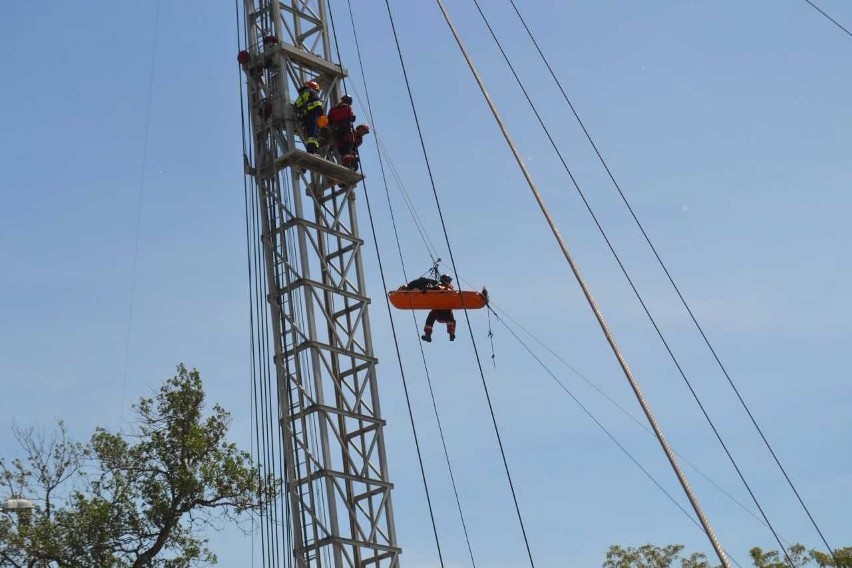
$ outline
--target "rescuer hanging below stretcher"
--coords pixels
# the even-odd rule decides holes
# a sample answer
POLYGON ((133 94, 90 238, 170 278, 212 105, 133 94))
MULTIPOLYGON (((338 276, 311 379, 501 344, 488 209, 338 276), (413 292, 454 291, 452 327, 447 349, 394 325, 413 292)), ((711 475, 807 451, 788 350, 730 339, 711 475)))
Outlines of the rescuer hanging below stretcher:
POLYGON ((301 123, 306 149, 309 154, 315 154, 319 152, 319 129, 318 120, 323 114, 323 104, 319 96, 319 84, 315 81, 311 80, 306 82, 299 90, 299 94, 293 105, 297 116, 301 123))
MULTIPOLYGON (((452 310, 446 309, 432 309, 427 316, 423 331, 425 332, 420 338, 427 343, 432 341, 431 337, 434 323, 437 322, 446 324, 450 342, 455 340, 455 332, 456 322, 452 310)), ((419 282, 425 280, 429 283, 424 285, 423 292, 428 291, 428 286, 438 290, 454 290, 451 276, 444 274, 437 283, 433 279, 420 278, 406 285, 407 289, 411 290, 413 285, 421 284, 419 282)))
MULTIPOLYGON (((480 292, 454 290, 451 276, 445 274, 437 278, 420 277, 388 294, 391 304, 398 309, 430 309, 424 328, 424 333, 421 337, 422 341, 430 342, 434 323, 446 323, 450 341, 454 341, 456 324, 452 309, 479 309, 485 307, 488 302, 488 292, 484 289, 480 292)), ((434 277, 438 275, 437 266, 432 269, 434 277)))

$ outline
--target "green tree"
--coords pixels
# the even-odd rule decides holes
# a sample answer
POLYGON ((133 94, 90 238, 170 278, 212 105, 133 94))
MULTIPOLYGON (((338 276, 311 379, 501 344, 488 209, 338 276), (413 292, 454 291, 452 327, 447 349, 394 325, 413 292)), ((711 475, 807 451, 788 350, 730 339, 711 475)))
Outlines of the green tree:
POLYGON ((810 558, 806 547, 800 544, 794 544, 787 549, 787 557, 784 556, 782 552, 776 551, 763 552, 761 548, 757 547, 750 549, 749 553, 755 568, 800 568, 810 564, 810 558), (789 562, 786 558, 789 557, 789 562))
POLYGON ((167 379, 153 398, 142 398, 133 407, 136 415, 130 433, 115 433, 99 427, 86 445, 69 440, 63 423, 51 437, 34 429, 13 429, 23 451, 24 459, 0 460, 0 484, 14 496, 25 496, 36 504, 34 509, 15 515, 0 515, 0 565, 14 567, 184 568, 217 562, 200 530, 221 527, 232 521, 240 527, 245 515, 275 496, 279 484, 271 477, 261 478, 249 455, 227 440, 231 416, 218 404, 206 416, 203 386, 199 373, 179 365, 176 376, 167 379))
POLYGON ((694 553, 687 557, 683 557, 680 553, 684 550, 684 545, 669 545, 662 547, 647 544, 637 548, 623 548, 617 545, 611 546, 607 552, 603 568, 669 568, 676 565, 682 568, 712 568, 703 553, 694 553))
MULTIPOLYGON (((687 557, 682 556, 684 547, 680 545, 669 545, 661 547, 647 544, 638 548, 626 548, 616 545, 611 546, 607 552, 602 568, 672 568, 678 566, 682 568, 710 568, 706 555, 699 553, 694 553, 687 557)), ((781 552, 772 550, 765 552, 759 547, 752 548, 749 552, 754 568, 802 568, 815 565, 821 568, 852 568, 852 546, 834 550, 834 556, 814 549, 810 550, 800 544, 795 544, 786 549, 786 556, 781 552)))
POLYGON ((815 550, 810 551, 811 556, 820 568, 825 568, 829 567, 836 568, 852 568, 852 547, 846 547, 834 550, 834 555, 815 550), (835 556, 837 560, 835 563, 835 556))

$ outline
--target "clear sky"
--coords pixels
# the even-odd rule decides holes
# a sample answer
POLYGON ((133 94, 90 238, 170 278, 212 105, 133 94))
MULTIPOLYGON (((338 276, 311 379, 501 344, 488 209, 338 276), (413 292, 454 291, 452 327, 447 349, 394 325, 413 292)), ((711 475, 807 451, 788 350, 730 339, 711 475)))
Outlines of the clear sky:
MULTIPOLYGON (((118 428, 136 397, 150 393, 181 361, 202 371, 211 400, 223 403, 234 415, 234 439, 248 448, 250 435, 248 299, 235 6, 198 0, 162 3, 155 23, 155 1, 81 2, 6 3, 0 25, 5 88, 0 89, 0 454, 14 453, 11 423, 46 425, 63 417, 76 437, 85 438, 96 425, 118 428)), ((849 215, 852 39, 802 0, 531 1, 518 3, 632 205, 831 545, 851 545, 852 457, 848 349, 852 318, 849 215)), ((639 408, 433 2, 392 2, 456 262, 463 278, 477 286, 488 285, 495 303, 637 417, 639 408)), ((485 311, 470 314, 536 564, 540 568, 599 565, 609 544, 682 543, 694 550, 712 552, 702 533, 644 476, 493 317, 494 366, 485 311)), ((674 448, 742 503, 755 510, 532 115, 470 0, 448 0, 451 13, 674 448)), ((608 234, 774 525, 785 540, 823 547, 674 294, 505 0, 488 0, 485 9, 608 234)), ((467 326, 462 319, 457 342, 450 344, 440 329, 426 354, 478 566, 501 568, 528 566, 484 398, 467 326)), ((405 567, 438 566, 366 213, 361 210, 368 287, 375 301, 371 310, 399 538, 405 567)), ((441 256, 446 252, 383 1, 353 2, 377 130, 441 256)), ((394 313, 447 565, 469 566, 418 352, 419 334, 406 313, 394 313)), ((558 377, 685 508, 686 502, 657 443, 585 382, 530 341, 558 377)), ((744 566, 750 546, 775 547, 769 531, 691 468, 685 468, 724 546, 744 566)), ((362 150, 382 258, 393 287, 404 282, 372 138, 362 150)), ((389 187, 409 276, 420 274, 431 263, 395 184, 389 187)), ((210 536, 222 566, 251 566, 252 540, 230 530, 210 536)), ((346 2, 332 1, 344 62, 363 93, 346 2)), ((821 0, 817 4, 849 28, 852 6, 842 0, 821 0)))

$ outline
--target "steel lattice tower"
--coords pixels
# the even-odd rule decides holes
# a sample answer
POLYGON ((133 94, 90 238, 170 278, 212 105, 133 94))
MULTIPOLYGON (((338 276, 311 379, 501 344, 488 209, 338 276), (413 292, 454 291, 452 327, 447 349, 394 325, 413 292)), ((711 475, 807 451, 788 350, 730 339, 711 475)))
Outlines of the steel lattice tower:
POLYGON ((274 344, 280 427, 285 459, 286 492, 293 521, 293 550, 298 568, 398 567, 400 550, 397 546, 379 400, 365 286, 354 192, 363 175, 340 165, 338 156, 329 147, 312 156, 302 149, 300 128, 291 106, 298 87, 310 79, 319 82, 325 107, 339 99, 341 82, 347 71, 332 61, 325 0, 244 0, 247 45, 239 58, 246 78, 254 160, 246 159, 246 173, 255 179, 262 217, 262 236, 274 344))

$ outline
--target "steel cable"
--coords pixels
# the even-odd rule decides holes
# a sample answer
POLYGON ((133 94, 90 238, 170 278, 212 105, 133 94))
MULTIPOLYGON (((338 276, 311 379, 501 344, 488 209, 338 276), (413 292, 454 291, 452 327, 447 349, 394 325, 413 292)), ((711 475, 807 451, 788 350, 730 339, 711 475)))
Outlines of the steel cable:
POLYGON ((515 69, 477 0, 472 0, 520 89, 559 158, 572 183, 579 194, 585 206, 606 243, 609 249, 665 348, 681 377, 687 386, 716 437, 750 495, 780 547, 786 555, 786 551, 776 531, 769 520, 752 489, 746 480, 739 466, 723 440, 721 435, 669 345, 657 323, 619 256, 576 179, 568 166, 551 133, 515 69))
MULTIPOLYGON (((420 143, 432 190, 435 200, 454 274, 458 281, 458 272, 451 245, 427 151, 409 79, 404 60, 394 19, 389 0, 385 0, 386 6, 397 51, 420 143)), ((493 425, 508 482, 530 564, 534 568, 534 563, 528 537, 515 490, 499 428, 472 329, 468 313, 464 310, 465 317, 473 346, 483 388, 493 425)))
MULTIPOLYGON (((703 527, 653 476, 615 437, 553 372, 517 333, 489 306, 489 310, 497 320, 521 345, 527 352, 557 384, 604 433, 650 480, 697 528, 703 532, 703 527)), ((729 557, 737 566, 741 566, 738 562, 729 556, 729 557)), ((618 406, 615 402, 608 398, 612 402, 618 406)), ((628 416, 633 417, 628 412, 628 416)))
MULTIPOLYGON (((614 176, 610 168, 571 101, 548 60, 518 8, 514 0, 508 0, 558 88, 598 158, 648 245, 661 267, 719 367, 767 448, 812 524, 833 557, 837 561, 834 553, 778 457, 739 391, 699 322, 687 302, 657 250, 614 176)), ((771 529, 776 539, 787 557, 788 562, 792 562, 780 542, 780 538, 775 531, 771 529)), ((825 15, 828 16, 808 0, 804 0, 825 15)))
MULTIPOLYGON (((379 138, 367 85, 365 72, 351 4, 351 0, 347 0, 355 45, 365 91, 366 106, 370 122, 373 124, 374 134, 384 188, 393 228, 397 250, 404 280, 408 281, 396 219, 390 196, 385 169, 383 164, 382 155, 383 146, 379 138)), ((435 396, 430 374, 422 343, 418 342, 423 366, 442 445, 444 455, 463 532, 472 566, 476 567, 475 559, 452 465, 435 396)), ((388 158, 388 165, 405 197, 409 211, 415 219, 415 223, 434 263, 436 259, 431 243, 414 211, 413 206, 405 191, 398 173, 388 158)), ((378 241, 375 231, 369 197, 365 184, 365 192, 376 249, 379 256, 378 241)), ((388 289, 382 272, 383 287, 390 318, 392 319, 387 293, 388 289)), ((419 334, 419 329, 414 312, 411 312, 412 322, 415 329, 415 335, 419 334)), ((385 158, 387 154, 385 149, 385 158)))
MULTIPOLYGON (((400 375, 415 446, 422 481, 440 565, 444 567, 443 553, 440 542, 431 494, 427 480, 423 458, 413 410, 408 382, 402 362, 398 336, 392 313, 388 296, 388 290, 381 253, 378 245, 378 241, 370 199, 366 186, 366 182, 362 181, 370 225, 377 257, 378 266, 384 294, 385 303, 391 328, 400 375)), ((349 14, 355 40, 358 59, 363 75, 363 61, 361 55, 351 3, 348 2, 349 14)), ((387 192, 387 177, 380 158, 380 166, 386 194, 387 192)), ((368 102, 368 111, 372 118, 372 109, 369 105, 369 96, 366 81, 364 79, 365 92, 368 102)), ((399 239, 397 234, 397 244, 399 247, 399 239)), ((335 33, 335 41, 339 48, 335 33)))
POLYGON ((566 244, 550 212, 504 122, 490 96, 442 1, 436 0, 446 22, 502 134, 526 180, 527 184, 576 279, 606 338, 640 404, 656 434, 659 441, 670 463, 702 524, 711 543, 725 568, 729 566, 727 556, 688 482, 671 448, 653 414, 636 380, 601 311, 566 244))
MULTIPOLYGON (((834 24, 840 29, 852 38, 852 32, 851 32, 828 14, 820 8, 810 0, 803 0, 811 6, 817 11, 834 24)), ((834 560, 837 562, 837 558, 835 556, 834 560)))

